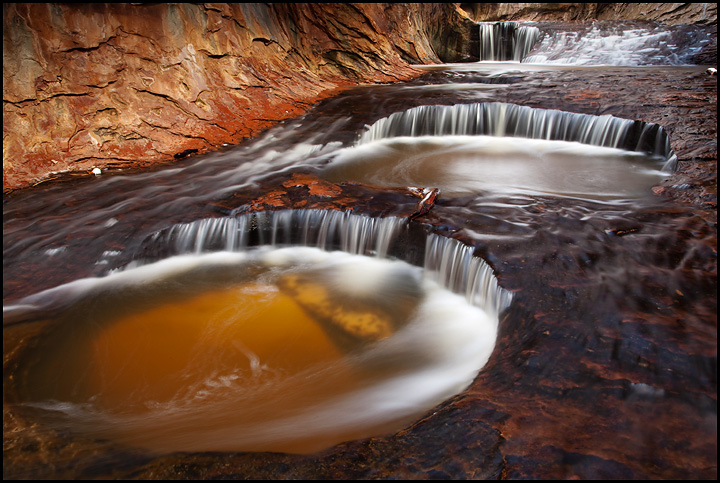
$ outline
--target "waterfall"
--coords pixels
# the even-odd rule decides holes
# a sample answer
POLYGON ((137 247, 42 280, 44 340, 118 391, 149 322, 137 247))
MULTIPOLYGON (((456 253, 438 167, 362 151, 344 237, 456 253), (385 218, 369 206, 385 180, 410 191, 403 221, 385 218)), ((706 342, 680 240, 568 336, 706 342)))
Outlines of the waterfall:
POLYGON ((235 217, 209 218, 175 225, 168 229, 154 234, 146 241, 142 254, 147 255, 149 247, 165 247, 173 254, 200 253, 222 250, 229 251, 242 251, 256 245, 269 245, 274 247, 295 245, 316 247, 328 250, 338 249, 351 254, 385 257, 390 243, 404 224, 404 219, 394 217, 376 218, 355 215, 345 212, 318 210, 282 210, 273 212, 260 212, 240 215, 235 217))
POLYGON ((473 248, 453 239, 433 234, 429 234, 426 246, 424 268, 428 276, 451 291, 464 294, 469 303, 483 308, 496 316, 509 306, 512 299, 512 294, 498 286, 497 281, 489 265, 481 258, 473 256, 473 248))
POLYGON ((670 146, 669 137, 664 129, 656 124, 619 118, 609 115, 598 116, 537 108, 504 103, 475 103, 450 106, 432 105, 421 106, 398 112, 377 121, 363 132, 356 144, 361 145, 388 138, 407 136, 415 137, 422 136, 482 135, 518 137, 575 142, 592 145, 642 152, 665 158, 664 170, 671 171, 675 169, 677 158, 670 146))
POLYGON ((710 33, 688 26, 670 29, 661 25, 649 24, 640 25, 624 22, 597 22, 588 28, 580 26, 574 31, 555 31, 544 27, 542 32, 538 27, 525 25, 515 22, 482 22, 478 24, 479 38, 478 56, 480 61, 509 61, 538 64, 607 65, 686 65, 710 40, 710 33))
POLYGON ((639 26, 625 23, 604 22, 591 25, 591 29, 570 32, 560 31, 545 34, 531 54, 521 60, 525 63, 548 64, 596 65, 634 66, 638 65, 684 65, 710 41, 710 34, 688 26, 669 29, 659 25, 639 26))
POLYGON ((170 247, 179 257, 158 252, 159 257, 101 277, 81 279, 26 297, 18 305, 3 309, 3 324, 43 320, 43 329, 17 363, 20 377, 11 382, 14 401, 38 412, 42 421, 50 427, 159 453, 213 451, 269 451, 295 453, 318 451, 351 439, 396 431, 469 386, 490 357, 497 339, 499 316, 510 304, 511 295, 499 287, 490 267, 461 242, 433 234, 411 240, 405 235, 412 230, 425 235, 422 225, 397 218, 373 218, 334 211, 288 210, 200 220, 175 225, 146 239, 148 248, 170 247), (421 246, 427 268, 390 257, 390 253, 409 254, 407 242, 421 246))
POLYGON ((540 32, 537 27, 521 25, 515 22, 488 22, 479 24, 479 61, 515 61, 520 62, 532 49, 540 36, 540 32))
POLYGON ((280 211, 243 214, 236 217, 210 218, 175 225, 146 238, 133 266, 142 265, 147 261, 177 255, 218 251, 245 251, 254 246, 270 245, 275 247, 292 246, 314 247, 329 251, 338 250, 357 255, 370 255, 380 258, 397 258, 407 262, 424 265, 425 275, 450 291, 464 295, 469 303, 482 308, 495 317, 508 307, 512 298, 511 293, 499 287, 491 268, 483 259, 473 256, 473 248, 455 240, 433 234, 413 237, 407 219, 393 217, 375 218, 343 212, 326 210, 280 210, 280 211), (414 256, 419 249, 419 256, 414 256))

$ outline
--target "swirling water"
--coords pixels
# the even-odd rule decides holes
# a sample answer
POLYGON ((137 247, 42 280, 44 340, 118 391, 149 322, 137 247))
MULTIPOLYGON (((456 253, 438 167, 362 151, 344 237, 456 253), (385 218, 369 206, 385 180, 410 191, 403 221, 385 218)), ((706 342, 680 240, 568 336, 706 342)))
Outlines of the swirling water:
MULTIPOLYGON (((158 170, 44 184, 5 200, 3 226, 4 325, 8 332, 62 310, 46 332, 68 342, 64 351, 85 347, 66 363, 70 383, 48 394, 49 385, 16 385, 20 402, 49 424, 96 436, 107 436, 156 450, 316 450, 346 439, 393 431, 469 385, 491 355, 498 328, 497 314, 508 308, 513 291, 547 314, 559 300, 568 320, 592 320, 591 326, 608 314, 657 305, 663 297, 691 293, 697 282, 686 277, 702 247, 682 234, 701 230, 696 219, 654 214, 665 203, 653 196, 650 188, 671 174, 673 154, 663 130, 632 120, 495 104, 493 97, 515 73, 492 73, 492 83, 470 83, 449 68, 441 84, 426 83, 359 89, 320 106, 316 112, 274 128, 253 142, 158 170), (219 216, 213 205, 235 192, 255 189, 262 181, 304 169, 337 181, 361 181, 388 186, 440 186, 442 195, 431 213, 436 217, 426 241, 425 268, 381 258, 388 252, 375 242, 377 233, 392 233, 409 222, 387 218, 380 222, 352 217, 338 243, 346 254, 317 250, 319 235, 303 247, 283 247, 280 233, 289 216, 278 215, 258 223, 274 226, 264 237, 270 247, 245 250, 244 226, 258 224, 257 219, 219 216), (321 347, 317 354, 302 352, 277 367, 270 366, 266 342, 254 331, 255 346, 248 345, 232 327, 233 316, 215 314, 210 325, 187 325, 170 339, 179 347, 198 337, 230 358, 196 363, 208 346, 200 345, 174 367, 200 367, 204 372, 184 374, 193 380, 153 394, 118 370, 140 326, 156 341, 167 340, 168 326, 145 327, 147 322, 205 310, 219 304, 238 306, 246 321, 261 320, 249 307, 269 307, 275 333, 289 330, 281 323, 291 312, 302 327, 296 346, 321 347), (342 292, 335 303, 392 309, 390 300, 409 299, 412 310, 390 332, 396 334, 348 357, 328 334, 317 330, 318 304, 302 308, 298 280, 306 287, 342 292), (240 411, 252 414, 238 425, 249 438, 242 439, 224 423, 240 414, 203 419, 229 410, 226 400, 243 400, 240 411), (155 239, 176 243, 173 257, 142 261, 136 257, 155 239), (326 392, 328 384, 339 388, 321 413, 336 415, 320 421, 308 392, 326 392), (261 415, 253 410, 297 389, 298 402, 261 415), (469 113, 492 112, 493 128, 482 132, 467 129, 469 113), (98 338, 72 339, 69 328, 75 319, 98 338), (579 137, 547 138, 557 125, 574 126, 579 137), (364 378, 381 363, 390 361, 389 377, 364 378), (496 123, 498 110, 524 118, 522 123, 496 123), (117 314, 131 295, 141 301, 131 314, 117 314), (173 301, 161 317, 147 298, 173 301), (90 373, 91 353, 99 357, 106 372, 90 373), (387 403, 407 394, 406 413, 387 403), (508 126, 529 128, 520 136, 506 136, 508 126), (309 442, 300 437, 315 427, 321 434, 309 442), (318 384, 299 389, 298 379, 311 378, 318 384), (360 410, 380 406, 383 419, 360 410), (339 435, 332 430, 342 422, 353 426, 339 435), (193 423, 193 433, 177 426, 182 419, 193 423), (199 400, 208 411, 197 411, 187 402, 199 400), (439 107, 438 99, 466 107, 439 107), (140 413, 123 412, 126 405, 141 407, 140 413), (91 303, 93 310, 84 310, 78 302, 91 303), (236 384, 246 376, 251 385, 236 384), (256 416, 272 424, 256 424, 256 416), (624 138, 628 125, 635 134, 624 138), (204 290, 222 285, 218 293, 204 290), (288 375, 276 386, 278 375, 288 375)), ((54 381, 53 364, 66 357, 47 337, 39 339, 40 352, 30 351, 24 373, 41 381, 54 381)), ((163 356, 151 344, 138 350, 134 363, 144 368, 155 367, 163 356)), ((150 372, 142 376, 156 382, 168 374, 150 372)), ((341 226, 348 214, 329 216, 341 226)), ((307 212, 306 218, 328 216, 307 212)))
POLYGON ((595 22, 589 25, 566 29, 550 23, 536 22, 482 22, 478 24, 479 34, 479 61, 502 61, 521 62, 530 64, 593 65, 615 65, 630 66, 653 65, 692 65, 692 57, 710 42, 710 33, 701 31, 690 26, 671 27, 649 22, 595 22))

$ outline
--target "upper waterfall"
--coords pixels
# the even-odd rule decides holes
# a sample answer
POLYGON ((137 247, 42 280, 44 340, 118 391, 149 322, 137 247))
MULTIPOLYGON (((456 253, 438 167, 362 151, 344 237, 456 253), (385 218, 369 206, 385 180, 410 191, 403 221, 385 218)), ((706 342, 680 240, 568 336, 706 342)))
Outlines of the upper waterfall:
POLYGON ((524 25, 514 22, 484 22, 479 24, 479 61, 521 61, 532 49, 540 36, 540 31, 537 27, 524 25))
POLYGON ((674 170, 677 158, 671 148, 667 132, 659 125, 619 118, 609 115, 598 116, 537 108, 504 103, 475 103, 450 106, 433 105, 417 107, 395 113, 372 124, 359 138, 356 144, 361 145, 388 138, 408 136, 488 135, 577 142, 590 145, 624 149, 628 151, 638 151, 660 156, 666 159, 664 170, 674 170))
POLYGON ((478 61, 509 62, 519 62, 533 64, 596 65, 630 66, 651 65, 682 65, 693 64, 692 58, 710 41, 710 34, 706 31, 689 26, 669 27, 646 22, 598 22, 588 25, 578 25, 569 30, 542 23, 527 24, 516 22, 478 22, 478 61))

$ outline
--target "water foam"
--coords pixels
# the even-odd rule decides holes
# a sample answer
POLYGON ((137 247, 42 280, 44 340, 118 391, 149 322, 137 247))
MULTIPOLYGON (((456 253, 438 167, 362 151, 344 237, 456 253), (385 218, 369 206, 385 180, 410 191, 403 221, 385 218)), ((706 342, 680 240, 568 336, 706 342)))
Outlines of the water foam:
POLYGON ((554 110, 534 108, 512 104, 492 102, 486 103, 458 104, 453 106, 433 105, 421 106, 395 113, 368 126, 358 139, 356 146, 394 137, 482 135, 563 141, 642 152, 663 157, 665 161, 664 170, 674 170, 677 158, 670 146, 669 138, 665 130, 659 125, 619 118, 609 115, 597 116, 554 110))
POLYGON ((580 65, 602 65, 625 66, 661 65, 687 65, 692 56, 699 52, 709 40, 709 34, 691 31, 676 33, 667 27, 657 25, 639 26, 608 22, 593 24, 589 30, 576 32, 559 31, 545 34, 532 52, 522 59, 522 63, 580 65), (678 46, 678 41, 683 42, 682 46, 678 46))
POLYGON ((443 196, 506 194, 517 196, 547 195, 603 202, 628 200, 650 195, 650 188, 669 175, 663 170, 664 158, 640 152, 573 142, 538 139, 514 138, 512 143, 506 138, 491 136, 439 135, 435 136, 404 136, 383 138, 344 149, 322 170, 322 177, 334 182, 352 181, 381 186, 430 186, 438 188, 443 196))
MULTIPOLYGON (((407 241, 399 242, 401 235, 408 236, 409 225, 406 219, 395 217, 376 218, 329 210, 279 210, 279 211, 250 213, 231 217, 209 218, 172 226, 148 237, 135 262, 129 266, 141 265, 154 258, 191 253, 207 253, 219 250, 226 250, 242 252, 260 244, 275 247, 310 247, 380 258, 395 258, 425 266, 428 275, 439 269, 435 261, 442 257, 445 261, 443 271, 452 270, 452 273, 435 279, 450 290, 467 295, 469 302, 483 301, 479 306, 496 316, 510 305, 511 294, 498 285, 492 270, 486 262, 472 254, 474 249, 454 240, 431 234, 418 237, 409 246, 407 241), (444 280, 464 279, 469 285, 456 283, 444 284, 444 280), (412 258, 415 249, 424 250, 424 258, 412 258), (471 288, 475 280, 486 280, 475 288, 471 288), (462 261, 450 262, 454 252, 462 261), (475 293, 486 289, 492 292, 487 294, 475 293)), ((368 265, 368 269, 383 269, 378 265, 368 265)), ((365 282, 356 282, 359 291, 365 282)))
MULTIPOLYGON (((221 252, 178 256, 100 278, 73 282, 53 290, 77 302, 82 300, 95 302, 95 310, 76 312, 72 319, 61 321, 60 333, 74 333, 86 323, 93 327, 107 323, 96 317, 100 306, 131 303, 123 297, 160 297, 167 289, 176 294, 180 286, 207 286, 238 277, 251 266, 262 267, 264 284, 288 274, 325 273, 328 286, 336 285, 350 294, 387 306, 397 303, 398 280, 408 280, 422 290, 410 321, 392 336, 352 353, 340 362, 313 366, 289 376, 274 370, 272 363, 246 348, 243 352, 253 367, 254 381, 226 368, 208 372, 201 384, 187 388, 168 401, 146 401, 143 411, 131 413, 121 407, 101 407, 92 396, 88 400, 24 399, 23 404, 48 411, 48 420, 79 433, 105 437, 159 451, 222 451, 263 450, 301 452, 316 451, 344 440, 397 430, 437 404, 467 387, 491 355, 497 333, 497 318, 461 296, 443 288, 431 277, 422 276, 423 269, 402 262, 305 247, 270 248, 264 247, 242 253, 221 252), (257 404, 291 398, 295 405, 259 422, 254 419, 265 413, 257 404), (312 387, 321 393, 341 381, 359 377, 357 385, 317 402, 312 387), (356 290, 352 280, 365 279, 356 290)), ((46 350, 33 356, 55 371, 67 357, 61 351, 84 352, 78 344, 61 348, 55 362, 46 350)), ((30 304, 37 310, 57 299, 44 293, 29 299, 30 304)), ((33 381, 26 381, 20 392, 34 393, 33 381)), ((70 371, 78 381, 88 377, 85 371, 70 371)))
POLYGON ((537 27, 530 25, 525 25, 515 22, 482 22, 478 24, 479 30, 479 61, 513 61, 520 62, 533 48, 541 34, 537 27))

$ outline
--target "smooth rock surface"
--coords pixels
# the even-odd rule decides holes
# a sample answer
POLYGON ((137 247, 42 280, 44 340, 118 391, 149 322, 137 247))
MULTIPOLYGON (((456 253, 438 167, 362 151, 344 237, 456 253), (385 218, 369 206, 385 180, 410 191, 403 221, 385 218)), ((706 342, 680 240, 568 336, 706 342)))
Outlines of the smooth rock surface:
MULTIPOLYGON (((488 257, 504 287, 519 293, 517 303, 501 325, 497 351, 469 389, 398 433, 339 445, 311 456, 272 453, 191 453, 152 455, 103 441, 72 438, 46 428, 4 405, 4 478, 78 478, 197 479, 484 479, 554 478, 717 479, 717 78, 698 70, 571 70, 508 73, 507 84, 492 91, 439 89, 432 73, 417 77, 424 94, 396 99, 392 105, 352 93, 337 98, 335 108, 377 119, 414 104, 476 102, 477 91, 484 101, 511 102, 545 109, 612 115, 660 124, 667 129, 679 161, 678 172, 652 189, 660 201, 617 222, 595 215, 585 219, 553 199, 520 207, 534 234, 522 240, 523 230, 492 218, 492 210, 468 220, 463 206, 453 206, 442 199, 418 222, 475 247, 477 255, 488 257), (581 237, 589 248, 584 252, 571 243, 581 237), (604 265, 623 267, 620 274, 605 271, 604 265), (496 229, 498 238, 473 237, 496 229), (614 300, 608 307, 593 300, 614 300)), ((318 99, 338 92, 334 89, 372 80, 385 83, 420 73, 406 62, 438 62, 429 42, 417 39, 407 32, 424 21, 403 6, 332 6, 365 16, 360 25, 322 15, 331 6, 273 7, 261 14, 251 6, 84 6, 95 21, 67 18, 61 22, 64 41, 49 34, 46 46, 37 26, 30 28, 43 15, 57 19, 71 6, 4 5, 4 34, 26 50, 8 52, 4 63, 4 192, 48 178, 49 170, 85 170, 102 165, 140 168, 167 161, 190 149, 204 152, 254 134, 280 120, 307 110, 318 99), (106 31, 103 9, 147 8, 159 15, 106 31), (242 39, 242 53, 226 55, 212 46, 215 19, 242 39), (208 27, 185 43, 184 36, 166 36, 170 28, 205 25, 208 27), (293 51, 290 32, 299 32, 298 39, 315 31, 314 40, 303 43, 309 51, 293 51), (263 70, 266 55, 274 69, 295 59, 294 65, 323 71, 263 70), (391 32, 392 47, 381 39, 374 45, 367 32, 391 32), (146 35, 163 18, 162 39, 146 35), (277 23, 293 11, 295 30, 277 23)), ((187 214, 190 218, 206 214, 205 208, 224 214, 240 207, 249 211, 301 206, 348 209, 375 215, 387 208, 367 201, 379 194, 409 215, 418 199, 410 193, 328 183, 301 171, 237 194, 187 214)), ((4 301, 33 292, 56 282, 48 274, 46 258, 20 265, 4 278, 4 301)), ((4 374, 13 374, 6 362, 34 336, 35 326, 4 331, 4 374)), ((9 195, 20 201, 44 196, 54 181, 9 195)), ((493 77, 470 72, 452 75, 465 84, 492 85, 493 77)), ((424 24, 426 39, 453 38, 424 24)), ((132 213, 122 222, 140 226, 148 221, 132 213)), ((93 264, 92 253, 65 271, 93 264)), ((108 249, 123 250, 128 239, 116 239, 108 249)), ((73 176, 60 178, 72 190, 73 176)))
POLYGON ((205 152, 252 137, 281 120, 297 116, 319 100, 343 88, 364 83, 385 83, 408 79, 419 74, 409 63, 434 63, 464 50, 468 21, 453 4, 104 4, 4 4, 3 9, 3 192, 33 184, 58 172, 83 171, 108 167, 147 166, 205 152))

